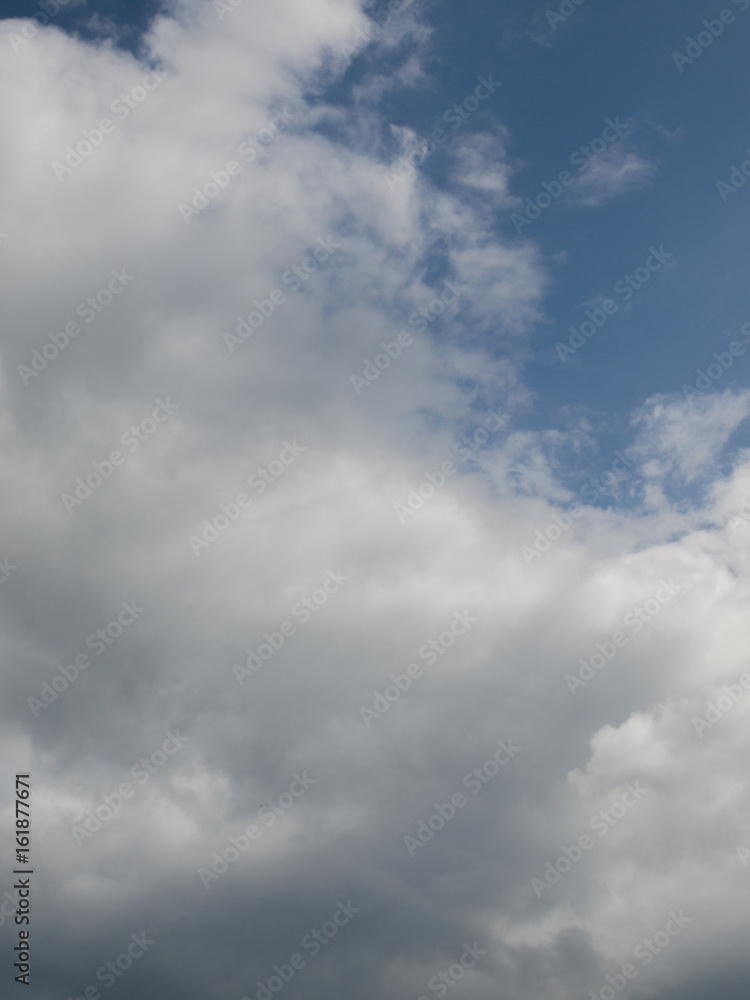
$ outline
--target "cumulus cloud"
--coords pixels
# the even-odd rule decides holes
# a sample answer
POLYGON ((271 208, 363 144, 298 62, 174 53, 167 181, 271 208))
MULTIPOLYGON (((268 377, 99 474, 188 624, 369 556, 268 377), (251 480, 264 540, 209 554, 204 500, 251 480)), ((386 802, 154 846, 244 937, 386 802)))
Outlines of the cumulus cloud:
MULTIPOLYGON (((418 997, 470 947, 479 951, 465 977, 475 998, 558 1000, 601 987, 682 906, 694 922, 639 971, 634 990, 677 997, 708 972, 728 997, 743 953, 738 929, 747 908, 737 811, 746 802, 744 698, 700 737, 690 719, 740 675, 749 538, 741 511, 750 475, 747 456, 727 460, 693 506, 572 507, 557 457, 563 447, 585 448, 586 437, 522 425, 531 400, 521 369, 549 279, 533 244, 504 243, 466 190, 438 191, 418 172, 391 187, 381 135, 323 96, 347 65, 342 51, 365 21, 354 0, 245 0, 222 20, 212 6, 185 0, 154 20, 141 56, 44 29, 12 51, 20 21, 3 22, 0 121, 11 143, 0 167, 7 335, 1 348, 0 483, 4 494, 3 672, 3 866, 12 871, 12 774, 33 772, 34 998, 82 994, 139 933, 154 941, 118 982, 122 996, 257 997, 285 969, 285 996, 418 997), (597 844, 538 896, 531 883, 586 831, 597 844), (589 823, 640 781, 650 790, 601 838, 589 823), (609 658, 611 636, 621 630, 628 640, 609 658), (592 677, 570 692, 584 660, 592 677)), ((747 393, 688 403, 651 399, 634 418, 633 477, 705 476, 747 412, 747 393)), ((490 168, 495 139, 471 139, 456 148, 466 186, 506 198, 504 167, 490 168)), ((591 192, 622 190, 628 159, 592 183, 591 192)), ((0 933, 10 945, 15 929, 5 908, 0 933)))

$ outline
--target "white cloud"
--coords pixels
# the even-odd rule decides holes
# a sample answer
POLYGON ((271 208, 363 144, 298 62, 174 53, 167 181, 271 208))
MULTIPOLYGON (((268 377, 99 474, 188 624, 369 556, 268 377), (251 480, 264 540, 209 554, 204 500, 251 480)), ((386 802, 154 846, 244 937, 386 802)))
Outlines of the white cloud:
POLYGON ((583 171, 579 174, 567 195, 567 202, 576 207, 599 207, 616 197, 636 191, 649 183, 655 174, 657 167, 656 163, 628 148, 621 142, 591 157, 583 171))
POLYGON ((660 480, 673 472, 689 483, 702 476, 715 472, 723 450, 730 438, 750 413, 750 392, 733 393, 727 390, 722 395, 712 394, 681 399, 659 396, 648 399, 633 417, 632 424, 642 430, 631 451, 643 461, 643 472, 651 479, 660 480))
POLYGON ((482 133, 463 138, 454 151, 455 166, 453 172, 453 181, 480 192, 482 197, 490 200, 497 209, 513 207, 518 203, 518 198, 510 193, 509 182, 512 175, 512 169, 506 161, 503 141, 506 137, 504 133, 497 135, 482 133))
MULTIPOLYGON (((688 510, 664 498, 629 509, 587 509, 529 566, 520 552, 573 500, 560 475, 560 452, 592 446, 588 429, 523 431, 513 423, 531 400, 520 369, 549 282, 538 250, 500 240, 465 191, 436 192, 421 175, 389 190, 380 140, 348 110, 317 103, 362 15, 350 0, 246 0, 221 23, 209 5, 186 3, 156 22, 146 52, 170 74, 61 184, 51 168, 149 69, 131 55, 45 31, 0 67, 0 127, 16 137, 3 161, 1 213, 11 235, 3 254, 8 334, 3 344, 0 419, 3 552, 19 567, 3 584, 5 761, 32 761, 40 821, 36 835, 49 857, 38 913, 58 934, 36 958, 40 979, 72 993, 147 919, 157 941, 138 996, 163 995, 163 982, 178 982, 185 997, 252 992, 345 897, 363 913, 305 973, 305 996, 418 995, 470 936, 490 952, 476 974, 477 996, 553 1000, 587 991, 673 908, 693 907, 695 925, 655 967, 650 989, 716 963, 717 922, 730 938, 747 907, 734 847, 737 811, 746 801, 744 704, 729 712, 700 747, 689 720, 715 688, 740 673, 750 538, 725 526, 750 481, 746 454, 688 510), (69 835, 70 813, 116 785, 163 731, 176 726, 191 738, 173 772, 159 771, 144 798, 80 849, 69 835), (632 821, 541 900, 528 882, 625 784, 642 777, 654 787, 632 821), (517 760, 411 860, 402 839, 507 737, 524 747, 517 760), (209 894, 196 873, 305 767, 318 781, 209 894), (685 594, 648 623, 583 692, 571 697, 563 676, 613 633, 633 605, 648 601, 664 576, 685 585, 685 594), (167 394, 181 409, 70 516, 59 497, 167 394), (27 706, 127 599, 147 609, 135 625, 34 719, 27 706), (135 281, 24 386, 16 371, 107 282, 112 267, 133 270, 135 281), (177 209, 287 105, 295 117, 186 225, 177 209), (197 558, 187 540, 240 494, 261 468, 271 477, 248 509, 197 558), (368 730, 358 712, 415 661, 424 675, 368 730), (296 627, 253 679, 240 687, 231 668, 289 621, 296 627), (285 299, 233 355, 221 336, 278 289, 285 299), (349 380, 403 330, 414 340, 359 396, 349 380), (404 525, 393 511, 447 460, 456 470, 404 525), (454 445, 481 426, 491 408, 509 420, 464 464, 454 445), (457 610, 477 618, 463 640, 430 659, 421 651, 444 632, 457 610), (410 319, 437 299, 447 279, 467 286, 460 298, 422 328, 410 319), (315 600, 329 569, 351 577, 328 601, 315 600), (277 475, 272 468, 286 439, 306 449, 277 475), (318 263, 311 251, 330 235, 342 246, 318 263), (291 610, 305 597, 314 602, 307 622, 291 610), (339 122, 341 140, 319 126, 339 122)), ((748 411, 748 393, 683 402, 655 397, 634 417, 633 475, 661 485, 671 472, 690 483, 709 472, 748 411)), ((457 148, 467 187, 506 197, 499 146, 477 138, 457 148)), ((647 170, 625 159, 592 170, 588 197, 607 198, 647 170)))

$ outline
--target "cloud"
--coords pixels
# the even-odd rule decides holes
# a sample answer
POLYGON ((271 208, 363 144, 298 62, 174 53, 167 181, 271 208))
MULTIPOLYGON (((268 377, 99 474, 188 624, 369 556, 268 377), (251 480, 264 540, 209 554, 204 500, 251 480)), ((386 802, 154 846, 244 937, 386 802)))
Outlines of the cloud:
POLYGON ((454 162, 453 181, 476 190, 485 200, 490 200, 498 209, 515 206, 518 199, 510 193, 509 186, 512 169, 505 159, 505 153, 503 141, 507 136, 482 133, 463 138, 454 151, 454 162))
POLYGON ((620 143, 609 147, 606 151, 592 156, 569 190, 567 196, 568 203, 576 207, 599 207, 616 197, 634 192, 648 184, 654 176, 657 169, 657 164, 620 143))
MULTIPOLYGON (((594 445, 585 430, 526 429, 522 419, 533 399, 522 372, 549 280, 538 248, 501 239, 466 186, 505 198, 505 176, 495 135, 456 146, 466 184, 439 191, 418 173, 391 190, 380 135, 353 105, 324 96, 343 71, 341 48, 364 21, 352 0, 244 0, 222 22, 210 5, 185 2, 155 20, 141 57, 43 30, 0 65, 0 124, 14 138, 1 165, 7 336, 0 352, 0 478, 4 558, 16 567, 1 584, 3 600, 3 865, 11 871, 13 772, 33 772, 35 951, 31 998, 80 994, 144 930, 155 942, 121 979, 122 996, 256 997, 294 954, 304 955, 284 996, 419 996, 472 945, 487 952, 468 973, 473 997, 552 1000, 599 987, 680 906, 695 920, 641 976, 637 987, 677 995, 708 968, 728 995, 744 952, 737 928, 748 907, 734 841, 746 835, 737 816, 746 799, 744 700, 700 741, 689 717, 740 673, 749 537, 726 526, 750 478, 746 454, 711 465, 747 414, 747 393, 685 403, 651 398, 634 417, 633 477, 715 476, 691 509, 668 501, 566 515, 573 498, 562 481, 560 453, 594 445), (560 883, 537 898, 530 881, 639 779, 651 791, 560 883), (635 606, 650 617, 584 689, 571 696, 564 676, 595 656, 635 606), (103 807, 145 758, 150 780, 80 845, 70 829, 103 807), (460 792, 468 803, 411 857, 403 841, 460 792), (496 774, 489 765, 501 739, 523 749, 496 774), (167 764, 154 757, 170 731, 188 739, 167 764), (679 599, 649 612, 663 578, 680 586, 679 599), (360 713, 381 694, 389 706, 369 728, 360 713), (144 609, 121 633, 117 626, 124 601, 144 609), (166 397, 179 406, 167 422, 152 415, 166 397), (120 293, 109 288, 113 270, 134 275, 120 293), (90 495, 68 512, 61 496, 75 489, 90 495), (458 616, 475 620, 463 635, 450 631, 458 616), (358 910, 346 924, 333 922, 342 905, 358 910), (234 665, 263 664, 240 682, 234 665), (154 70, 166 76, 150 91, 142 81, 154 70), (455 300, 440 299, 449 281, 462 288, 455 300), (196 554, 190 536, 211 540, 196 554), (521 548, 539 545, 530 564, 521 548)), ((0 932, 9 943, 16 930, 4 910, 0 932)))
POLYGON ((673 473, 689 484, 699 477, 716 473, 719 459, 731 436, 750 413, 750 393, 725 391, 722 395, 712 394, 681 399, 657 396, 646 401, 632 419, 632 425, 641 428, 640 435, 630 450, 642 460, 644 473, 652 480, 661 480, 673 473))

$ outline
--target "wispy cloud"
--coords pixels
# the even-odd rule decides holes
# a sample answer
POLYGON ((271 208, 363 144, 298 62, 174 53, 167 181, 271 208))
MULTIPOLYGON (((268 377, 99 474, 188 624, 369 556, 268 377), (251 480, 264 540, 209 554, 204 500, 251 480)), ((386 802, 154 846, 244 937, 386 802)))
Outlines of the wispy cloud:
POLYGON ((658 164, 622 144, 611 147, 590 159, 585 168, 577 177, 567 194, 567 203, 574 207, 599 207, 619 196, 631 193, 647 185, 654 177, 658 168, 658 164))

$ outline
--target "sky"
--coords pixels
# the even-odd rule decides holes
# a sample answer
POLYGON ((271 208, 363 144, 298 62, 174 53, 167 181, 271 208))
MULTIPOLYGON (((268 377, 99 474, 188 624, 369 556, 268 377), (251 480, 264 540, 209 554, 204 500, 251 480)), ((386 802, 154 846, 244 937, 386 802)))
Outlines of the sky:
POLYGON ((617 4, 610 0, 364 3, 360 0, 172 0, 164 4, 2 2, 0 6, 0 282, 4 309, 0 346, 1 944, 3 993, 39 1000, 271 1000, 597 1000, 738 1000, 747 996, 750 840, 747 765, 750 678, 745 641, 750 575, 750 305, 745 274, 750 166, 746 65, 750 0, 617 4))

